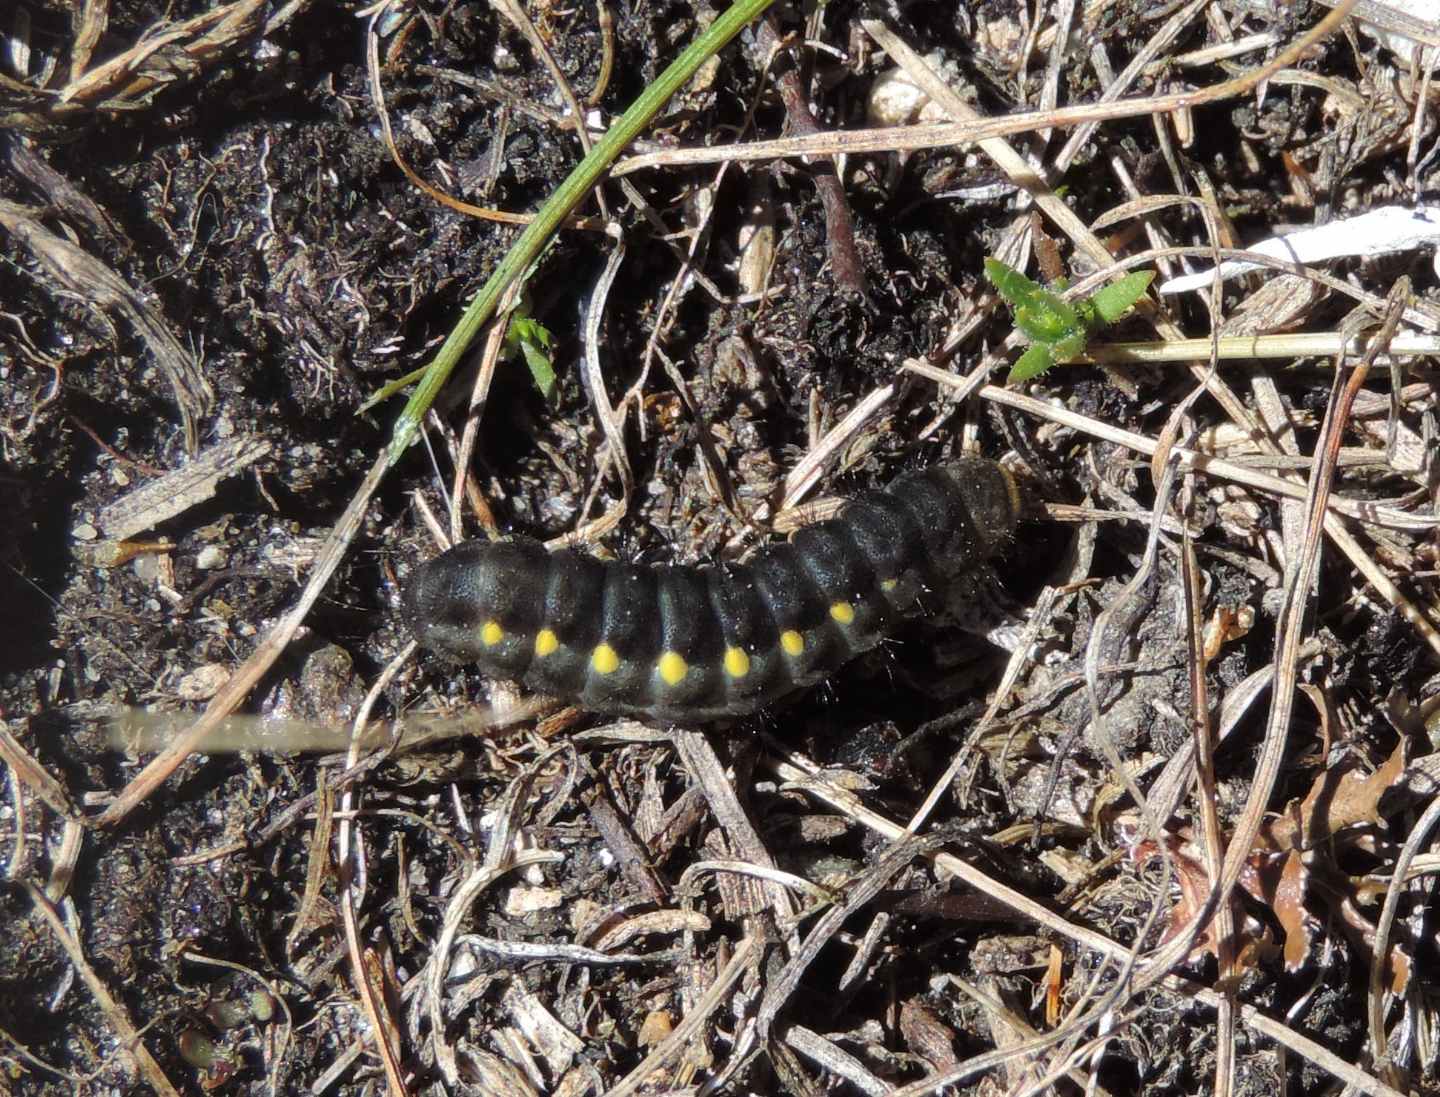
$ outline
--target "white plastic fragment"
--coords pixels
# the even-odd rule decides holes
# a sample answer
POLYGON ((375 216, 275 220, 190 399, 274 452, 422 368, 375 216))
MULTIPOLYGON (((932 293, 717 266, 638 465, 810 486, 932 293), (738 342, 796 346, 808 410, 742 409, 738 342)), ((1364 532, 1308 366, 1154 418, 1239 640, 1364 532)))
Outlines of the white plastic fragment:
MULTIPOLYGON (((1273 237, 1250 246, 1246 250, 1270 257, 1304 264, 1344 257, 1368 257, 1409 251, 1440 244, 1440 207, 1418 207, 1413 209, 1388 205, 1360 215, 1297 231, 1282 237, 1273 237)), ((1214 271, 1209 270, 1172 279, 1158 287, 1161 294, 1175 294, 1209 287, 1214 271)), ((1221 279, 1259 269, 1261 264, 1240 260, 1227 260, 1219 266, 1221 279)))

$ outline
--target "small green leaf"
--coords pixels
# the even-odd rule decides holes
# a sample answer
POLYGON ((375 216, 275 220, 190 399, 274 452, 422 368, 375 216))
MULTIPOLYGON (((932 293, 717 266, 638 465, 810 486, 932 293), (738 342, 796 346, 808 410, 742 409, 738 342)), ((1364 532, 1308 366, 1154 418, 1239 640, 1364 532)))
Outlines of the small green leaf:
POLYGON ((546 400, 553 402, 558 392, 558 385, 552 358, 549 352, 553 341, 552 333, 540 322, 528 316, 518 315, 512 318, 507 336, 507 343, 511 349, 518 349, 524 358, 538 389, 546 400))
POLYGON ((542 323, 527 315, 516 315, 512 320, 508 335, 513 342, 521 345, 530 344, 540 347, 548 351, 553 342, 553 335, 542 323))
POLYGON ((1073 307, 1061 298, 1007 265, 992 258, 986 258, 984 265, 987 277, 1013 309, 1017 326, 1026 337, 1036 342, 1048 342, 1067 337, 1081 324, 1073 307))
POLYGON ((1017 305, 1028 299, 1030 293, 1041 288, 1022 274, 997 259, 987 257, 984 261, 984 270, 987 278, 1006 301, 1013 305, 1017 305))
POLYGON ((1065 338, 1048 344, 1048 348, 1054 361, 1058 363, 1077 357, 1085 351, 1088 340, 1088 333, 1082 329, 1074 332, 1065 338))
POLYGON ((520 345, 522 352, 537 387, 547 402, 552 402, 556 399, 558 391, 558 383, 551 359, 529 343, 520 345))
POLYGON ((1018 383, 1040 376, 1054 366, 1055 361, 1048 346, 1038 343, 1029 347, 1016 361, 1009 372, 1008 381, 1018 383))
POLYGON ((1104 325, 1113 324, 1123 317, 1145 293, 1154 276, 1154 271, 1137 271, 1129 274, 1097 291, 1089 300, 1093 304, 1099 324, 1104 325))
POLYGON ((1065 338, 1084 329, 1079 317, 1069 304, 1046 292, 1043 300, 1016 307, 1014 311, 1016 325, 1025 336, 1035 343, 1050 343, 1065 338))
MULTIPOLYGON (((985 274, 1012 308, 1017 328, 1032 344, 1015 363, 1009 375, 1009 381, 1025 381, 1041 375, 1057 363, 1078 357, 1085 351, 1089 335, 1122 318, 1145 293, 1153 277, 1153 271, 1135 272, 1103 288, 1091 297, 1069 302, 996 259, 988 257, 984 262, 985 274)), ((1063 290, 1065 283, 1061 281, 1053 288, 1063 290)))

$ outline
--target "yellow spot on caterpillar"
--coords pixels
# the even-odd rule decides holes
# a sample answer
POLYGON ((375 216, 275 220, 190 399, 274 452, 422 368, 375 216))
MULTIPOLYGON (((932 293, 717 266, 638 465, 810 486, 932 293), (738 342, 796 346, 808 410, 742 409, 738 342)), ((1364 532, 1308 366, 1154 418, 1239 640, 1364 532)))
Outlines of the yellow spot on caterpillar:
POLYGON ((601 674, 610 674, 619 668, 620 660, 617 652, 608 643, 601 643, 592 650, 591 663, 594 670, 601 674))
POLYGON ((829 611, 831 617, 839 624, 848 625, 854 621, 855 614, 853 606, 846 602, 836 602, 831 605, 829 611))
POLYGON ((539 631, 535 637, 534 652, 537 657, 545 657, 555 652, 559 645, 558 637, 554 631, 547 628, 539 631))
POLYGON ((888 593, 893 592, 898 585, 898 580, 893 578, 881 580, 880 586, 883 592, 888 593))
POLYGON ((688 665, 685 659, 675 651, 667 651, 661 656, 656 665, 657 670, 661 678, 667 685, 674 686, 679 685, 684 679, 688 671, 688 665))
POLYGON ((501 626, 495 620, 487 620, 482 625, 480 632, 480 638, 483 645, 487 647, 493 647, 499 644, 504 638, 504 632, 501 626))
POLYGON ((802 654, 805 647, 804 635, 795 630, 786 630, 781 633, 780 642, 783 650, 788 656, 796 657, 802 654))
POLYGON ((728 647, 725 653, 723 663, 726 673, 733 678, 742 678, 748 674, 750 669, 750 659, 747 653, 736 647, 728 647))

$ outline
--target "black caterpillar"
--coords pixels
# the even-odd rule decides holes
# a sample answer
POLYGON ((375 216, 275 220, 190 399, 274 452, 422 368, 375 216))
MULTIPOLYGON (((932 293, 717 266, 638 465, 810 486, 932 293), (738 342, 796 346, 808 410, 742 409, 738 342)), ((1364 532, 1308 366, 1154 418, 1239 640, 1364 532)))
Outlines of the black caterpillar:
POLYGON ((856 655, 877 646, 901 621, 935 611, 948 592, 1007 544, 1019 517, 1019 492, 1011 476, 994 462, 970 457, 899 477, 884 489, 867 491, 848 501, 839 517, 799 530, 790 542, 771 546, 747 564, 716 567, 644 566, 604 562, 570 550, 551 554, 529 538, 464 542, 418 568, 404 594, 404 615, 421 644, 460 661, 473 661, 489 676, 509 679, 599 713, 636 714, 680 723, 749 714, 828 675, 856 655))

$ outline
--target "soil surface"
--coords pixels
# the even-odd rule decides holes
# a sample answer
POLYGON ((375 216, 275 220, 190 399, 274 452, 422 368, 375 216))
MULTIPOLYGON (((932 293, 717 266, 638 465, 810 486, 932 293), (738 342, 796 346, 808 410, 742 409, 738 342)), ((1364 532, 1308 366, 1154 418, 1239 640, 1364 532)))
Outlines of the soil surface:
MULTIPOLYGON (((707 4, 527 5, 530 36, 493 4, 38 3, 7 23, 0 75, 0 526, 0 762, 0 1092, 45 1093, 606 1093, 1039 1092, 1156 1093, 1320 1096, 1358 1079, 1376 1093, 1440 1093, 1436 1007, 1433 866, 1406 880, 1401 846, 1435 802, 1437 427, 1433 357, 1335 361, 1333 348, 1258 357, 1067 364, 1005 388, 1024 341, 981 264, 995 254, 1059 294, 1113 259, 1166 278, 1211 267, 1209 251, 1424 199, 1438 96, 1403 44, 1350 23, 1294 58, 1281 55, 1331 12, 1321 5, 1165 4, 1018 5, 824 5, 742 33, 662 110, 628 155, 710 147, 1217 89, 1279 59, 1264 81, 1077 129, 1072 117, 980 145, 905 134, 889 150, 731 162, 701 155, 604 180, 530 270, 508 342, 477 337, 413 445, 358 504, 405 397, 364 406, 376 389, 428 363, 518 233, 511 217, 536 211, 582 157, 569 97, 598 136, 718 13, 707 4), (639 563, 727 564, 835 511, 834 499, 965 452, 1003 461, 1028 507, 1012 543, 948 611, 911 624, 816 687, 748 719, 677 727, 591 714, 408 648, 399 592, 447 538, 520 533, 639 563), (261 670, 236 696, 238 746, 189 753, 154 788, 130 786, 157 748, 116 746, 113 722, 143 709, 160 746, 182 735, 238 672, 261 670), (345 749, 361 713, 447 736, 422 750, 345 749), (349 542, 307 611, 293 613, 350 507, 349 542), (1218 922, 1204 906, 1227 849, 1235 887, 1218 922), (948 106, 918 91, 924 69, 952 91, 948 106), (1332 498, 1323 523, 1306 490, 1332 498)), ((1375 229, 1303 278, 1272 266, 1198 293, 1154 295, 1090 344, 1254 334, 1440 331, 1432 229, 1397 247, 1374 247, 1375 229)))

